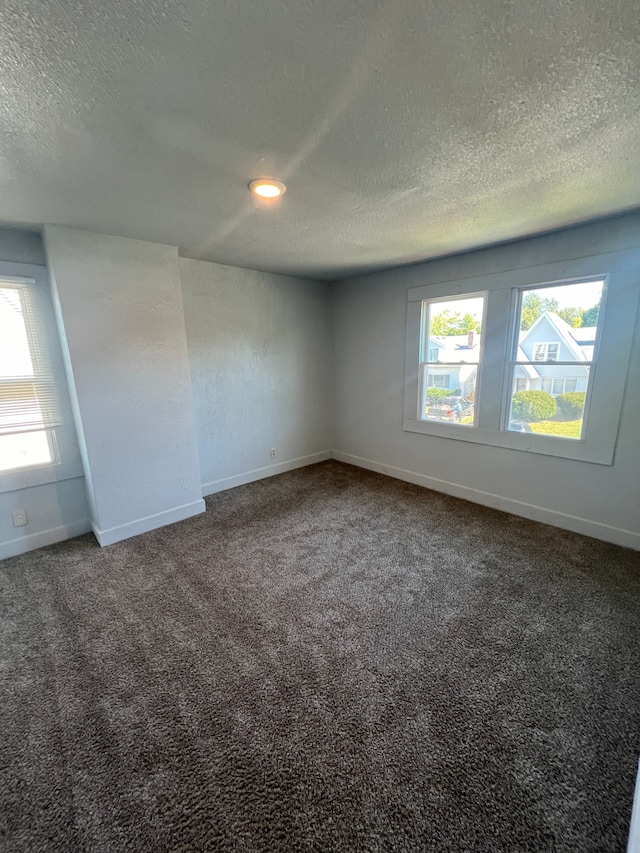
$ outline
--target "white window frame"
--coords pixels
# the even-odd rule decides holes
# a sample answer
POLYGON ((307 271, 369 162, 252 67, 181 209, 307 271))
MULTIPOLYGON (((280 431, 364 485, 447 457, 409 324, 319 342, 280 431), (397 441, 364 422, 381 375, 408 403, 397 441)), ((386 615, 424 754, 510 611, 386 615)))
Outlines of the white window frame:
MULTIPOLYGON (((479 368, 482 357, 482 338, 476 361, 470 362, 445 362, 433 361, 430 357, 433 350, 429 345, 431 337, 428 325, 428 311, 430 305, 436 305, 440 301, 451 302, 457 298, 461 299, 478 298, 483 299, 483 315, 481 319, 481 328, 483 328, 487 304, 487 296, 486 292, 459 295, 443 299, 435 298, 429 298, 421 300, 420 323, 420 383, 421 389, 419 393, 420 399, 418 405, 418 419, 425 420, 422 416, 428 404, 426 398, 426 392, 428 388, 441 388, 451 390, 451 372, 445 374, 438 372, 431 372, 432 368, 455 370, 466 364, 471 364, 479 368), (447 385, 428 384, 430 376, 444 376, 447 380, 447 385), (424 381, 423 372, 427 372, 427 385, 424 381)), ((475 397, 477 401, 479 391, 479 380, 476 376, 475 397)), ((439 421, 447 428, 451 425, 449 421, 439 421)), ((466 429, 471 428, 476 424, 466 424, 461 428, 466 429)))
POLYGON ((46 267, 37 265, 0 261, 0 278, 9 279, 18 279, 40 289, 38 294, 41 312, 46 326, 47 348, 58 395, 62 425, 45 431, 48 435, 54 461, 50 463, 0 471, 0 494, 83 476, 83 472, 67 387, 60 343, 49 286, 48 272, 46 267))
POLYGON ((557 361, 560 349, 560 344, 557 342, 540 342, 535 344, 534 345, 534 356, 532 361, 536 362, 540 361, 544 362, 548 361, 553 362, 557 361), (550 348, 555 348, 555 354, 552 358, 550 354, 550 348), (538 358, 539 347, 543 349, 541 351, 543 356, 542 358, 538 358))
POLYGON ((404 430, 422 434, 605 465, 613 463, 638 306, 638 258, 635 249, 475 276, 460 280, 437 282, 412 288, 408 291, 405 365, 404 430), (572 284, 591 280, 604 280, 600 326, 585 408, 585 425, 581 439, 571 441, 561 437, 507 430, 511 398, 511 359, 514 344, 517 306, 521 291, 548 285, 572 284), (427 299, 474 295, 487 292, 482 333, 483 354, 478 372, 478 394, 476 404, 476 421, 474 427, 421 420, 420 415, 419 375, 422 302, 427 299))

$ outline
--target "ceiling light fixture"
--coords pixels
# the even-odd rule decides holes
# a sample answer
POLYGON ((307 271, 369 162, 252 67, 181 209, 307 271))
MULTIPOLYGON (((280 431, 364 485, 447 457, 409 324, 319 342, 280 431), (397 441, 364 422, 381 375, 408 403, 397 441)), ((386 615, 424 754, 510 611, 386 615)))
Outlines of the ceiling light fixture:
POLYGON ((270 179, 255 179, 250 182, 249 189, 256 195, 264 199, 275 199, 282 195, 286 192, 286 187, 282 182, 270 179))

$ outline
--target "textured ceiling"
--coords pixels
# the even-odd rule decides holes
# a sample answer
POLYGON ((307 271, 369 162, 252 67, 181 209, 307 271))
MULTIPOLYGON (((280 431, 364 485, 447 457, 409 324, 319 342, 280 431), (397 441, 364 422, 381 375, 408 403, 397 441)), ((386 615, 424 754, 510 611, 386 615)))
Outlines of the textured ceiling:
POLYGON ((86 0, 82 3, 45 0, 3 0, 0 10, 0 221, 16 223, 56 223, 179 246, 182 254, 240 266, 324 278, 335 278, 502 241, 640 206, 640 27, 637 0, 387 0, 86 0), (249 179, 269 175, 286 181, 288 193, 274 209, 258 208, 246 190, 249 179))

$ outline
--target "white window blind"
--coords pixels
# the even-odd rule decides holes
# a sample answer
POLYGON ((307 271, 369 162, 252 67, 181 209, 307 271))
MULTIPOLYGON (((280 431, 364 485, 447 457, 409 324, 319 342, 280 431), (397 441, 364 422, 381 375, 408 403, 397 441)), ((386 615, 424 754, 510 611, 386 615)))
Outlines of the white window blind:
POLYGON ((48 354, 47 332, 44 321, 41 289, 33 280, 0 279, 0 436, 46 430, 59 426, 61 421, 54 379, 48 354))

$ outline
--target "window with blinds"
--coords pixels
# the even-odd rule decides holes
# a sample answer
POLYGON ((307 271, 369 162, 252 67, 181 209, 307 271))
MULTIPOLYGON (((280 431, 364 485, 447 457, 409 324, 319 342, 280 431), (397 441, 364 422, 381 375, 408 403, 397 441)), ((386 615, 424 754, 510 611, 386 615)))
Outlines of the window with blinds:
POLYGON ((0 472, 58 462, 54 430, 61 422, 56 389, 50 361, 46 326, 44 322, 42 289, 34 281, 25 279, 0 279, 0 472))

